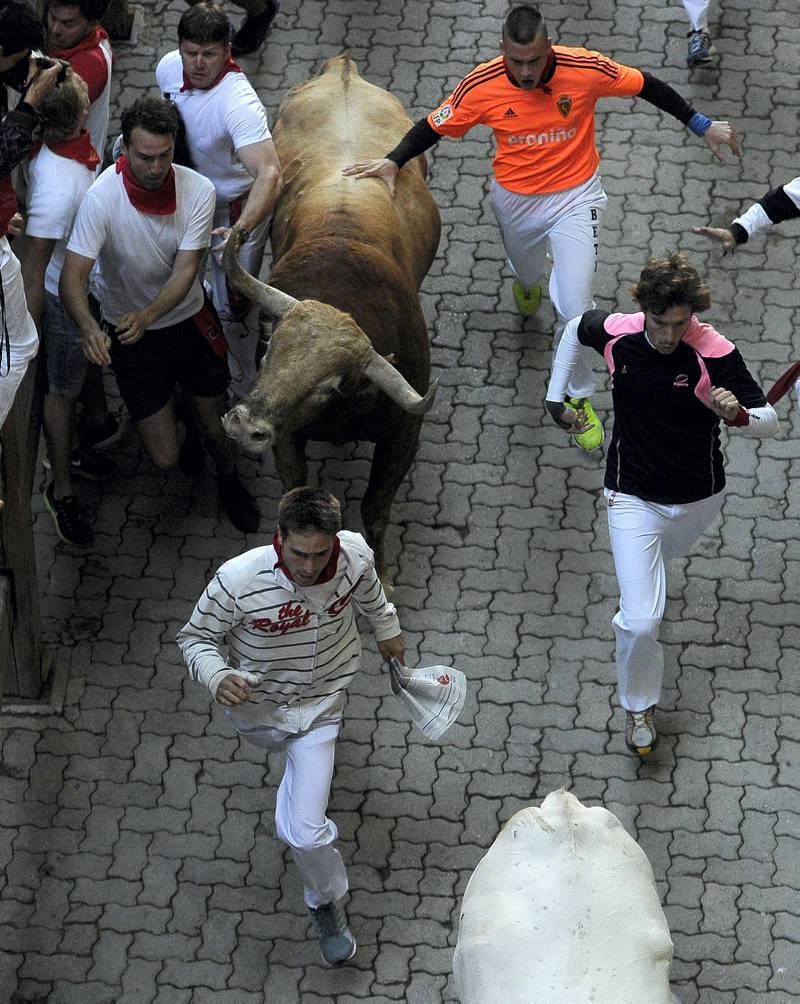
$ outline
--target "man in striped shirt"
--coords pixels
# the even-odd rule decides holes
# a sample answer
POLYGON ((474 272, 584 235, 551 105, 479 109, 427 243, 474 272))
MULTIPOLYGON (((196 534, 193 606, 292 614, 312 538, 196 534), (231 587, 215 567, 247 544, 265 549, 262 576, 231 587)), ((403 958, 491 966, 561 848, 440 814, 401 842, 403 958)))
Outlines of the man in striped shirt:
MULTIPOLYGON (((722 144, 739 154, 737 135, 728 122, 714 121, 695 111, 674 89, 651 74, 617 62, 596 51, 552 44, 539 9, 525 5, 512 8, 504 23, 499 56, 474 68, 435 110, 415 124, 396 147, 382 159, 348 165, 342 173, 357 178, 382 177, 393 192, 402 165, 434 145, 442 136, 461 137, 476 125, 486 125, 494 131, 495 147, 491 201, 515 280, 512 288, 518 311, 529 316, 536 312, 542 295, 540 281, 547 268, 547 251, 553 260, 548 289, 558 317, 556 343, 567 320, 590 308, 601 224, 607 200, 602 187, 595 137, 595 104, 600 98, 638 96, 676 118, 703 140, 720 160, 722 144)), ((604 430, 589 400, 594 388, 589 354, 577 363, 568 392, 575 405, 587 418, 586 431, 575 435, 577 445, 588 451, 601 447, 604 430)))
POLYGON ((276 798, 276 832, 289 845, 303 881, 305 901, 319 938, 324 963, 340 966, 355 955, 356 945, 340 902, 349 888, 341 853, 333 846, 339 831, 326 814, 334 763, 334 748, 346 700, 346 689, 359 667, 360 643, 353 606, 371 622, 382 658, 404 660, 405 644, 394 606, 387 600, 375 570, 373 554, 362 535, 342 530, 340 506, 335 497, 320 489, 301 487, 284 494, 278 508, 278 528, 271 545, 255 548, 225 563, 205 590, 189 621, 177 637, 191 677, 207 686, 238 733, 257 746, 286 751, 286 767, 276 798))
POLYGON ((718 515, 723 503, 725 476, 719 429, 720 421, 756 438, 776 435, 779 419, 733 344, 694 315, 710 306, 710 292, 693 266, 679 253, 648 260, 631 294, 642 310, 631 315, 592 310, 568 322, 555 357, 545 405, 556 423, 569 432, 580 431, 586 420, 564 403, 570 375, 583 345, 602 355, 611 373, 614 422, 604 481, 611 544, 620 592, 620 608, 613 620, 621 706, 627 711, 626 743, 642 757, 652 750, 658 741, 653 715, 660 696, 664 662, 658 635, 666 601, 666 559, 682 556, 718 515))

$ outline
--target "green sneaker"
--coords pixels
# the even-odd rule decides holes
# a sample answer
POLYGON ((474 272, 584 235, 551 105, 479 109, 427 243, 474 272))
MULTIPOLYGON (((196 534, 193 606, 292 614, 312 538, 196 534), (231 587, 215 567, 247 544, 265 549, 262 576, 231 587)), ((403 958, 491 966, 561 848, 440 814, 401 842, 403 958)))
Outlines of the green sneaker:
POLYGON ((526 317, 530 317, 535 315, 540 305, 542 297, 542 285, 536 284, 528 289, 516 278, 513 282, 512 289, 514 301, 519 313, 526 317))
POLYGON ((577 412, 582 413, 584 417, 590 424, 589 429, 582 433, 574 435, 573 439, 580 448, 587 452, 591 452, 600 448, 604 438, 604 430, 601 422, 588 398, 568 398, 566 403, 577 412))

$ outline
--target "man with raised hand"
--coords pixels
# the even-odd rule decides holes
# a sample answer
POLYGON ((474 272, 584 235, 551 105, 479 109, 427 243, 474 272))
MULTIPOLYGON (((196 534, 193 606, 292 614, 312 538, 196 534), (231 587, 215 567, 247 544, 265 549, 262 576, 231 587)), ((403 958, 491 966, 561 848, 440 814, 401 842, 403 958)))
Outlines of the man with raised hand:
MULTIPOLYGON (((726 145, 739 155, 736 131, 726 122, 715 122, 694 110, 673 88, 646 71, 623 65, 596 51, 552 44, 539 8, 515 5, 504 21, 500 47, 501 55, 473 69, 432 113, 418 121, 384 159, 349 165, 343 173, 357 178, 382 177, 393 192, 397 175, 406 162, 433 146, 442 136, 461 137, 477 124, 491 127, 495 138, 494 175, 491 198, 512 272, 514 300, 520 313, 529 317, 537 311, 542 295, 540 280, 546 271, 548 251, 553 260, 548 289, 558 316, 556 344, 567 320, 590 308, 603 213, 607 202, 599 171, 599 155, 595 141, 595 103, 601 98, 638 96, 683 122, 722 161, 721 146, 726 145)), ((585 431, 574 435, 575 442, 584 450, 598 449, 603 443, 603 428, 589 400, 595 386, 588 353, 577 362, 568 390, 572 405, 586 418, 585 431)))

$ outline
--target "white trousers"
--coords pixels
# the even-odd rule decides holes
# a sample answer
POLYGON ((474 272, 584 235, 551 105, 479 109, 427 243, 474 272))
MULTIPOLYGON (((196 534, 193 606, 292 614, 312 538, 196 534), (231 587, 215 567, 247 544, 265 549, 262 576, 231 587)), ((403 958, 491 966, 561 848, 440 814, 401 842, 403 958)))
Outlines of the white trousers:
POLYGON ((276 805, 276 830, 278 837, 289 846, 303 882, 305 903, 313 909, 342 898, 349 888, 345 867, 340 852, 332 845, 338 836, 338 828, 326 815, 334 766, 334 752, 341 721, 319 725, 304 733, 292 734, 273 728, 246 725, 228 712, 228 716, 243 738, 257 746, 286 753, 284 774, 278 789, 276 805))
MULTIPOLYGON (((560 192, 543 195, 525 195, 508 191, 495 181, 491 193, 491 204, 497 219, 510 267, 519 280, 527 287, 539 283, 546 274, 548 250, 552 260, 549 284, 550 298, 559 317, 554 347, 558 344, 566 322, 593 307, 593 285, 596 268, 600 226, 607 202, 599 174, 595 175, 582 185, 560 192)), ((595 388, 591 362, 595 353, 584 347, 568 388, 569 397, 589 397, 595 388)))
MULTIPOLYGON (((1 429, 12 406, 16 392, 26 372, 29 362, 35 357, 38 345, 38 338, 35 325, 28 311, 19 261, 12 251, 6 236, 0 239, 0 273, 4 310, 4 320, 7 327, 10 346, 10 368, 7 364, 4 342, 0 341, 2 352, 0 359, 0 427, 1 429)), ((0 316, 0 334, 3 320, 0 316)))
POLYGON ((708 18, 709 0, 682 0, 683 5, 693 31, 702 30, 706 30, 708 26, 708 18))
POLYGON ((666 603, 666 576, 665 561, 685 554, 697 538, 704 532, 719 513, 723 500, 723 492, 693 503, 682 505, 663 505, 606 489, 605 493, 612 550, 620 592, 620 607, 612 622, 615 630, 617 670, 621 705, 628 711, 641 711, 658 704, 663 680, 664 658, 658 635, 666 603))
MULTIPOLYGON (((208 257, 205 280, 206 287, 219 316, 230 349, 228 358, 231 375, 231 392, 235 400, 243 397, 253 385, 257 372, 255 359, 257 350, 259 327, 258 319, 259 309, 257 305, 251 304, 244 315, 231 302, 230 291, 220 257, 212 252, 208 257)), ((249 239, 240 249, 239 260, 245 271, 257 278, 261 270, 269 226, 271 218, 267 218, 254 230, 249 239)), ((230 205, 224 202, 216 205, 214 227, 229 227, 231 223, 230 205)))

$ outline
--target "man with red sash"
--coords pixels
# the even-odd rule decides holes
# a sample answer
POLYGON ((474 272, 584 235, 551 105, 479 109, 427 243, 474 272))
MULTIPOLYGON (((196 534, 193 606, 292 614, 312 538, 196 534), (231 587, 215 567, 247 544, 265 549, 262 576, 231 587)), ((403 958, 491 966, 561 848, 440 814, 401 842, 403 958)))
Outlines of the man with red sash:
POLYGON ((229 377, 224 343, 215 314, 205 298, 198 271, 209 244, 214 210, 214 185, 191 169, 173 164, 174 145, 179 126, 178 113, 168 102, 144 96, 122 113, 123 155, 96 180, 81 203, 69 243, 60 281, 60 295, 66 309, 81 329, 84 351, 91 362, 112 365, 122 397, 152 460, 161 469, 173 468, 181 458, 172 399, 177 384, 181 386, 186 402, 190 402, 216 464, 220 502, 234 525, 244 532, 255 532, 260 521, 257 507, 238 479, 232 447, 222 428, 220 415, 229 377), (86 285, 96 261, 98 266, 91 285, 102 310, 101 324, 90 309, 86 285))
POLYGON ((102 161, 108 128, 111 86, 112 50, 107 32, 98 23, 103 16, 108 5, 108 0, 47 0, 46 15, 48 55, 67 61, 73 70, 84 80, 88 88, 90 107, 86 126, 93 146, 102 161))
POLYGON ((166 54, 159 63, 155 75, 161 94, 176 105, 185 126, 187 145, 193 167, 213 182, 216 194, 215 236, 221 239, 208 263, 206 281, 230 345, 233 389, 236 396, 244 395, 256 377, 257 326, 250 302, 229 286, 220 259, 221 247, 234 224, 249 235, 238 254, 241 265, 253 276, 259 276, 272 211, 281 189, 281 172, 263 105, 241 69, 231 58, 230 23, 223 11, 208 3, 187 10, 178 22, 178 49, 166 54))
POLYGON ((270 545, 254 548, 222 565, 200 599, 190 619, 177 636, 191 678, 205 684, 239 734, 254 745, 286 752, 286 764, 276 801, 276 833, 290 848, 303 882, 305 903, 319 939, 323 961, 330 966, 344 965, 357 951, 341 901, 349 887, 341 853, 336 849, 337 827, 326 815, 334 763, 335 744, 347 698, 347 688, 359 668, 361 643, 355 617, 356 610, 371 622, 382 658, 404 661, 405 644, 394 605, 388 601, 375 570, 374 555, 360 534, 342 530, 339 500, 321 489, 301 486, 284 495, 278 507, 278 529, 270 545))

